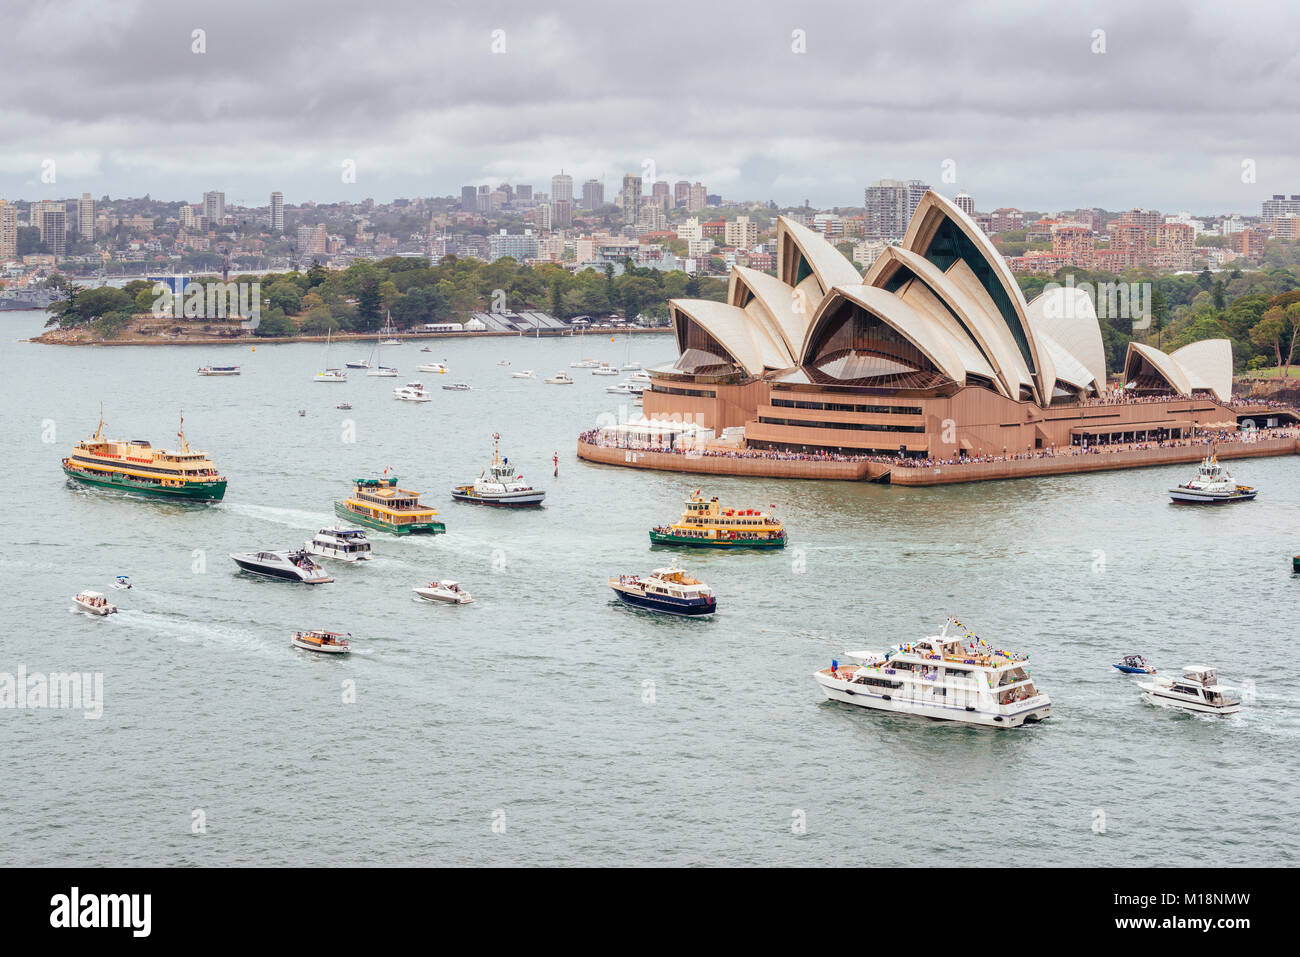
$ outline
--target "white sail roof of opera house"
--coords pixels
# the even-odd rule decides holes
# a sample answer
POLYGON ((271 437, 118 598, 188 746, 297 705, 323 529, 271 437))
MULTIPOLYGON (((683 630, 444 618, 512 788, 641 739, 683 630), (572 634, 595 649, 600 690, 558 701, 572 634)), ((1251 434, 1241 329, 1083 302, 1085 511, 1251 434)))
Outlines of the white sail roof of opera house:
POLYGON ((1221 401, 1229 401, 1231 397, 1233 365, 1230 340, 1224 339, 1196 341, 1169 354, 1137 342, 1130 342, 1125 360, 1124 379, 1127 384, 1137 378, 1140 360, 1145 359, 1170 389, 1180 395, 1190 395, 1196 392, 1209 392, 1221 401))
MULTIPOLYGON (((729 368, 751 377, 808 379, 818 348, 850 309, 867 330, 887 327, 913 347, 941 376, 958 385, 986 387, 1014 400, 1031 400, 1045 407, 1057 397, 1102 392, 1106 381, 1105 352, 1099 321, 1086 291, 1053 285, 1029 303, 995 246, 970 217, 942 196, 927 190, 918 205, 901 246, 887 246, 864 276, 822 234, 783 216, 777 219, 777 276, 735 265, 730 274, 725 302, 673 299, 670 308, 681 356, 675 365, 651 372, 716 375, 729 368)), ((1133 346, 1180 395, 1203 389, 1225 399, 1231 388, 1231 345, 1197 343, 1169 356, 1144 346, 1133 346)), ((855 363, 826 362, 822 356, 815 381, 831 386, 855 363)), ((835 348, 857 353, 868 346, 844 346, 842 337, 835 348)))

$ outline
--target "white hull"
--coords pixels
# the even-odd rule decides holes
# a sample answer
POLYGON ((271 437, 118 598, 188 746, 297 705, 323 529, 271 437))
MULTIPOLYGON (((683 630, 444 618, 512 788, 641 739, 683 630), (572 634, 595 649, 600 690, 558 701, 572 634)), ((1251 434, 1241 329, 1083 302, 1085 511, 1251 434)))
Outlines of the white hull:
POLYGON ((1144 683, 1139 683, 1144 699, 1150 703, 1197 713, 1220 715, 1230 715, 1239 713, 1242 708, 1239 702, 1217 707, 1209 705, 1199 700, 1172 694, 1144 683))
POLYGON ((367 376, 372 377, 397 377, 399 372, 395 369, 372 369, 366 373, 367 376))
POLYGON ((455 595, 424 589, 412 589, 421 600, 429 602, 453 604, 465 604, 472 603, 473 599, 465 595, 455 595))
POLYGON ((74 598, 74 603, 78 609, 101 617, 116 613, 118 610, 115 605, 108 604, 95 606, 85 603, 74 598))
POLYGON ((350 647, 337 646, 331 645, 316 645, 302 641, 295 637, 291 639, 293 646, 305 650, 325 654, 348 654, 350 651, 350 647))
POLYGON ((446 370, 444 366, 440 364, 422 364, 417 367, 420 372, 444 374, 446 370))
POLYGON ((832 678, 819 672, 815 676, 827 699, 874 710, 996 728, 1017 727, 1027 722, 1040 721, 1051 715, 1051 705, 1040 696, 994 712, 978 710, 975 706, 952 705, 909 695, 905 688, 889 691, 853 684, 847 680, 832 678))
POLYGON ((305 547, 308 553, 315 556, 352 563, 371 560, 373 556, 369 553, 345 553, 333 548, 308 543, 305 547))
POLYGON ((1253 500, 1257 494, 1254 490, 1247 492, 1217 492, 1201 491, 1183 488, 1170 489, 1169 493, 1173 502, 1191 504, 1217 504, 1253 500))
POLYGON ((240 375, 240 370, 228 371, 199 370, 198 374, 202 376, 236 376, 240 375))

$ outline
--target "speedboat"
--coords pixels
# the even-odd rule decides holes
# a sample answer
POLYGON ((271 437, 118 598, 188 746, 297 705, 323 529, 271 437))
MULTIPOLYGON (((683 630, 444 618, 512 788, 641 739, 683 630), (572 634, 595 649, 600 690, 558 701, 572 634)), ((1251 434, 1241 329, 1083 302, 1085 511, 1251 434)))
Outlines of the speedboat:
POLYGON ((1212 453, 1204 458, 1195 478, 1170 490, 1169 494, 1174 503, 1185 504, 1217 504, 1253 500, 1258 492, 1252 487, 1237 484, 1227 469, 1218 463, 1216 454, 1212 453))
POLYGON ((462 382, 445 384, 440 388, 447 391, 470 391, 471 387, 467 384, 462 382))
POLYGON ((431 401, 431 397, 424 389, 422 383, 418 382, 409 382, 404 386, 393 390, 395 398, 405 401, 414 402, 426 402, 431 401))
POLYGON ((79 593, 73 597, 74 603, 81 609, 97 616, 105 616, 118 612, 117 607, 108 602, 106 598, 99 592, 86 590, 79 593))
POLYGON ((499 433, 494 433, 493 461, 483 470, 475 484, 455 487, 452 491, 453 498, 457 501, 501 507, 533 507, 542 505, 546 493, 525 484, 508 460, 499 456, 499 433))
POLYGON ((333 578, 325 574, 322 567, 313 562, 305 548, 296 550, 262 551, 243 553, 232 553, 228 556, 243 570, 256 574, 288 581, 315 585, 332 582, 333 578))
POLYGON ((298 416, 303 417, 307 415, 306 410, 302 409, 301 408, 298 412, 298 416))
POLYGON ((509 360, 502 359, 498 361, 497 366, 503 366, 507 367, 511 364, 509 360))
POLYGON ((339 633, 318 630, 294 632, 291 640, 292 646, 305 650, 323 653, 336 654, 346 654, 350 652, 350 633, 346 636, 339 633))
POLYGON ((565 371, 560 371, 553 376, 545 379, 545 383, 562 385, 569 384, 573 384, 574 380, 565 371))
POLYGON ((829 700, 877 710, 997 728, 1009 728, 1046 719, 1051 715, 1051 699, 1037 690, 1028 670, 1028 656, 995 649, 951 618, 938 635, 888 647, 885 651, 858 651, 844 654, 853 663, 844 665, 833 659, 829 668, 815 672, 813 677, 829 700), (949 633, 954 624, 961 633, 949 633))
POLYGON ((591 375, 602 376, 616 376, 620 374, 617 368, 606 363, 602 363, 600 366, 591 370, 591 375))
POLYGON ((1241 710, 1241 699, 1233 693, 1236 689, 1219 685, 1215 668, 1199 665, 1184 666, 1180 678, 1158 677, 1150 682, 1137 681, 1145 700, 1155 704, 1161 704, 1194 712, 1224 715, 1235 714, 1241 710))
POLYGON ((440 363, 426 363, 418 366, 418 370, 422 372, 438 374, 445 374, 446 368, 444 364, 440 363))
POLYGON ((431 602, 438 602, 458 604, 465 604, 474 602, 473 597, 460 586, 458 582, 448 580, 439 582, 435 580, 424 586, 416 587, 412 589, 420 599, 431 602))
POLYGON ((305 543, 305 550, 312 555, 350 562, 364 561, 373 559, 371 544, 366 538, 364 530, 360 529, 331 526, 320 530, 311 541, 305 543))
POLYGON ((622 575, 608 578, 608 583, 620 601, 631 607, 684 616, 699 616, 713 614, 716 610, 716 599, 709 587, 678 568, 675 561, 671 566, 654 570, 648 577, 622 575))
POLYGON ((1149 664, 1146 658, 1140 655, 1130 654, 1123 657, 1120 662, 1115 663, 1113 667, 1126 674, 1137 674, 1152 675, 1156 673, 1156 669, 1149 664))
POLYGON ((346 410, 350 410, 353 408, 351 404, 345 401, 337 405, 335 409, 346 410))
POLYGON ((517 379, 535 379, 536 377, 534 373, 530 370, 524 370, 512 373, 511 372, 511 377, 517 379))
POLYGON ((113 587, 120 590, 130 590, 133 586, 129 576, 123 575, 117 575, 114 580, 113 587))
POLYGON ((198 368, 198 374, 202 376, 236 376, 241 374, 239 366, 218 366, 210 365, 198 368))

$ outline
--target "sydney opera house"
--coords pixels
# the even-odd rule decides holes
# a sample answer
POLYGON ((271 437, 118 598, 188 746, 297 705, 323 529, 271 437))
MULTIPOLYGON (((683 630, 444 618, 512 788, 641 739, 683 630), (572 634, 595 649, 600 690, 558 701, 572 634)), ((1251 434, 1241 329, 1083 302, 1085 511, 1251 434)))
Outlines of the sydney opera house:
POLYGON ((1028 302, 992 242, 964 212, 935 192, 924 194, 900 246, 888 247, 864 275, 818 233, 784 217, 778 223, 776 276, 736 266, 730 274, 727 301, 673 300, 671 310, 679 355, 676 361, 650 370, 651 384, 643 396, 648 419, 695 422, 712 431, 742 428, 749 449, 944 459, 1100 443, 1182 437, 1197 428, 1231 424, 1232 353, 1228 340, 1201 341, 1170 354, 1142 345, 1130 345, 1123 372, 1124 398, 1109 392, 1101 329, 1090 297, 1075 288, 1056 288, 1028 302))

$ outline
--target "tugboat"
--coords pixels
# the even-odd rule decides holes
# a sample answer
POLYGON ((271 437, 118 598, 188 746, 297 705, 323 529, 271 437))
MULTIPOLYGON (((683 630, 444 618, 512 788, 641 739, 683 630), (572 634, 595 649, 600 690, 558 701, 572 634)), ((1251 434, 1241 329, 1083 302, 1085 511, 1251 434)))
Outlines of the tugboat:
POLYGON ((416 587, 411 590, 423 601, 457 604, 468 604, 474 601, 473 597, 456 582, 451 580, 441 581, 434 580, 423 586, 416 587))
POLYGON ((419 533, 438 534, 446 531, 444 523, 437 520, 438 510, 420 504, 418 492, 399 488, 397 476, 386 476, 379 478, 359 478, 354 481, 353 496, 335 503, 335 512, 339 517, 367 527, 400 535, 419 533))
POLYGON ((1140 655, 1132 654, 1123 656, 1120 662, 1115 663, 1113 667, 1126 674, 1135 674, 1152 675, 1156 674, 1156 669, 1150 665, 1146 658, 1140 655))
POLYGON ((1188 482, 1168 491, 1173 502, 1181 504, 1217 504, 1253 500, 1258 493, 1253 487, 1236 484, 1229 472, 1217 462, 1217 455, 1212 453, 1206 456, 1198 470, 1197 476, 1188 482))
POLYGON ((524 484, 521 476, 515 476, 515 471, 507 459, 502 459, 499 454, 499 433, 493 433, 493 458, 491 464, 483 470, 479 478, 474 484, 455 487, 452 491, 453 498, 457 501, 501 507, 519 508, 540 506, 545 498, 545 492, 524 484))
POLYGON ((106 598, 99 592, 87 590, 79 593, 73 597, 73 601, 80 609, 95 615, 103 617, 118 612, 117 607, 108 602, 106 598))
POLYGON ((322 567, 313 562, 305 549, 297 550, 263 551, 244 553, 230 553, 229 557, 244 571, 281 580, 315 585, 332 582, 333 578, 325 574, 322 567))
POLYGON ((327 631, 313 630, 294 632, 291 640, 292 646, 305 650, 323 653, 336 654, 348 654, 350 650, 350 633, 346 635, 327 631))
POLYGON ((178 451, 154 449, 148 441, 106 439, 103 434, 102 411, 95 435, 78 443, 62 462, 63 469, 68 477, 82 484, 169 498, 196 501, 219 501, 223 498, 227 483, 204 452, 190 449, 183 430, 183 414, 178 435, 178 451))
POLYGON ((1184 666, 1181 678, 1157 678, 1151 682, 1137 682, 1138 687, 1142 690, 1144 699, 1152 703, 1166 705, 1194 712, 1224 715, 1237 714, 1241 709, 1241 699, 1230 693, 1236 690, 1218 684, 1216 669, 1201 665, 1184 666))
POLYGON ((716 495, 706 501, 698 488, 685 501, 685 509, 680 520, 672 525, 659 526, 649 531, 651 545, 671 545, 691 547, 731 549, 746 548, 769 549, 784 548, 786 537, 781 523, 773 517, 756 509, 723 509, 716 495))
POLYGON ((884 652, 866 651, 845 653, 854 664, 841 665, 835 660, 812 676, 829 700, 877 710, 997 728, 1010 728, 1047 719, 1051 713, 1051 699, 1037 690, 1028 670, 1028 656, 995 649, 951 617, 939 635, 889 647, 884 652), (949 634, 954 624, 965 634, 949 634))
POLYGON ((671 566, 654 570, 648 577, 622 575, 608 578, 608 583, 620 601, 631 607, 677 615, 694 617, 713 614, 716 610, 716 599, 710 587, 680 570, 674 560, 671 566))
POLYGON ((320 530, 311 541, 305 543, 305 550, 312 555, 350 562, 365 561, 373 559, 371 544, 366 538, 363 530, 337 527, 329 527, 320 530))

